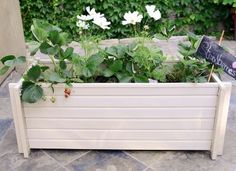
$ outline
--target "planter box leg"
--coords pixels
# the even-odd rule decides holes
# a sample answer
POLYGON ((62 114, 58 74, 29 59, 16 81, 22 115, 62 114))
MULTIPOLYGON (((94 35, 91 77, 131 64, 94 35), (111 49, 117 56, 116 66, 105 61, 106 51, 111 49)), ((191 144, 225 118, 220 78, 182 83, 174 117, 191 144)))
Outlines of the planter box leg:
POLYGON ((222 155, 223 154, 224 140, 226 128, 228 112, 230 98, 231 90, 231 83, 220 83, 218 102, 215 121, 214 133, 212 142, 211 153, 211 157, 214 161, 216 159, 218 155, 222 155))
POLYGON ((20 93, 20 89, 19 84, 10 83, 9 86, 9 93, 10 91, 12 109, 14 120, 16 135, 17 140, 18 148, 19 153, 23 153, 25 158, 27 158, 29 157, 30 147, 29 149, 29 144, 26 137, 27 137, 26 132, 26 127, 24 118, 21 105, 20 93))

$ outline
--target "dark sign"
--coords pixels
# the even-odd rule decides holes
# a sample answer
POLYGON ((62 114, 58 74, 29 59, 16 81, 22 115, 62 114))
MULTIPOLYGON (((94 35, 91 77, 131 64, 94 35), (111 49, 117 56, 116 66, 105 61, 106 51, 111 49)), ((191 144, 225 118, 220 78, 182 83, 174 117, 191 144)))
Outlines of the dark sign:
POLYGON ((225 51, 223 48, 213 41, 205 36, 202 39, 202 40, 197 51, 197 54, 203 57, 208 61, 224 69, 225 72, 232 77, 236 79, 236 58, 231 54, 225 51))

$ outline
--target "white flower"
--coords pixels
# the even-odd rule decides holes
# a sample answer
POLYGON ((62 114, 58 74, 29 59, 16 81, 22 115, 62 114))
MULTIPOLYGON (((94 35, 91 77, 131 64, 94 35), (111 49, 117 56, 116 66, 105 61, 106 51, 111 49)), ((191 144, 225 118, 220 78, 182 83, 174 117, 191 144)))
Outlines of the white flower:
POLYGON ((86 30, 87 29, 89 28, 89 24, 86 24, 86 22, 81 20, 79 20, 79 22, 78 20, 76 24, 77 26, 78 27, 86 30))
POLYGON ((92 22, 97 25, 103 29, 110 29, 109 25, 112 23, 108 21, 107 20, 105 17, 95 17, 93 21, 92 22))
POLYGON ((104 14, 98 13, 97 13, 93 7, 91 10, 89 5, 87 8, 86 6, 86 11, 87 11, 89 15, 92 19, 96 18, 100 18, 104 16, 104 14))
POLYGON ((77 19, 85 21, 88 21, 93 19, 93 17, 89 15, 80 15, 82 16, 78 15, 77 14, 77 19))
POLYGON ((149 30, 149 26, 148 25, 144 25, 144 29, 147 30, 149 30))
POLYGON ((136 23, 140 23, 143 17, 143 16, 136 11, 132 13, 132 12, 129 11, 128 13, 125 13, 124 18, 126 20, 122 21, 123 26, 124 25, 131 24, 135 25, 136 23))
POLYGON ((155 20, 159 20, 161 18, 161 14, 159 10, 158 9, 155 11, 156 6, 154 5, 146 5, 145 7, 149 16, 155 20))

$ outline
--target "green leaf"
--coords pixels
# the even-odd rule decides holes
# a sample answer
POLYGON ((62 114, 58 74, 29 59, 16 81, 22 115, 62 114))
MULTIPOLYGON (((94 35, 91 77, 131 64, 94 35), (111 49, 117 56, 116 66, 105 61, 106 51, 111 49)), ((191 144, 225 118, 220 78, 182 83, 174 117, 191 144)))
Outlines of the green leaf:
POLYGON ((44 77, 47 78, 45 79, 53 83, 62 83, 66 82, 66 79, 62 78, 58 73, 51 71, 45 71, 44 73, 44 77))
POLYGON ((125 83, 131 82, 132 78, 131 76, 124 76, 119 79, 119 80, 122 84, 122 82, 125 83))
POLYGON ((59 38, 59 40, 58 45, 61 46, 66 45, 70 42, 69 38, 69 34, 68 34, 64 32, 62 33, 60 33, 59 38))
POLYGON ((121 82, 131 82, 131 81, 133 77, 128 74, 124 73, 117 73, 116 75, 120 83, 121 82))
POLYGON ((49 69, 49 67, 47 66, 40 66, 42 72, 43 72, 49 69))
POLYGON ((162 35, 167 36, 168 36, 167 34, 167 30, 166 27, 161 27, 161 31, 162 35))
POLYGON ((106 69, 103 71, 103 75, 106 77, 112 77, 110 76, 114 75, 114 71, 113 73, 110 69, 106 69))
POLYGON ((65 70, 67 67, 66 62, 63 60, 59 62, 59 65, 62 70, 65 70))
POLYGON ((28 79, 34 82, 36 82, 39 78, 41 74, 41 67, 39 65, 35 65, 33 66, 28 70, 27 75, 28 79))
POLYGON ((60 32, 61 30, 59 27, 49 24, 47 21, 38 19, 33 19, 33 26, 40 28, 46 31, 47 32, 49 32, 53 30, 56 30, 60 32))
POLYGON ((135 76, 134 79, 136 83, 145 83, 149 82, 148 78, 144 76, 135 76))
POLYGON ((201 39, 199 39, 199 40, 195 42, 194 47, 195 49, 199 49, 198 48, 201 42, 201 39))
POLYGON ((1 59, 0 60, 2 63, 3 64, 5 65, 6 60, 7 61, 16 59, 17 58, 13 55, 10 55, 6 56, 1 59))
POLYGON ((30 54, 32 56, 36 54, 39 49, 39 48, 41 44, 39 42, 35 41, 32 41, 28 43, 30 54))
POLYGON ((168 38, 169 37, 162 35, 164 34, 157 33, 156 35, 155 33, 155 38, 162 40, 167 40, 168 38))
POLYGON ((5 74, 9 69, 11 67, 7 66, 3 66, 0 70, 0 76, 5 74))
POLYGON ((121 58, 124 57, 124 56, 127 51, 127 47, 124 45, 118 45, 117 47, 116 45, 117 51, 117 57, 121 58))
POLYGON ((54 44, 59 44, 60 42, 60 36, 58 31, 54 30, 53 30, 49 32, 49 40, 54 44))
POLYGON ((127 71, 131 74, 135 73, 133 71, 134 66, 133 68, 133 64, 134 63, 130 62, 126 64, 126 71, 127 71))
POLYGON ((22 84, 21 89, 22 92, 31 85, 34 85, 35 83, 30 81, 26 81, 24 80, 22 84))
POLYGON ((106 48, 106 50, 105 50, 107 54, 111 55, 112 56, 117 57, 118 56, 117 51, 115 47, 108 47, 110 48, 106 48))
POLYGON ((29 86, 23 91, 22 98, 22 99, 24 102, 33 103, 34 103, 41 99, 43 95, 43 89, 38 85, 33 84, 29 86))
POLYGON ((24 56, 20 56, 20 57, 12 59, 13 60, 8 60, 4 62, 4 65, 11 67, 15 67, 13 66, 24 64, 26 62, 26 58, 24 56))
POLYGON ((64 59, 67 59, 71 57, 73 53, 74 49, 71 47, 69 47, 65 50, 64 55, 64 59))
POLYGON ((199 83, 202 83, 207 82, 207 79, 204 77, 199 77, 198 80, 199 83))
POLYGON ((16 60, 16 64, 18 65, 26 63, 26 57, 24 56, 19 56, 21 57, 17 57, 16 60))
POLYGON ((111 66, 109 68, 111 71, 115 73, 121 70, 122 70, 123 64, 124 63, 120 60, 115 60, 111 66))
POLYGON ((5 61, 4 65, 10 67, 15 66, 16 62, 16 60, 14 59, 12 60, 5 61))
POLYGON ((43 29, 38 27, 35 27, 33 24, 31 27, 31 30, 35 39, 40 42, 43 42, 47 40, 47 36, 48 36, 47 32, 43 29))
POLYGON ((91 66, 96 67, 100 65, 104 60, 104 57, 98 54, 93 54, 95 55, 90 56, 87 61, 87 66, 91 66))
POLYGON ((90 69, 89 69, 86 67, 82 69, 82 73, 84 76, 88 78, 92 76, 93 74, 90 69))
POLYGON ((53 55, 57 54, 59 50, 58 46, 52 47, 54 46, 49 45, 47 42, 43 42, 40 46, 40 52, 46 54, 51 55, 53 55))

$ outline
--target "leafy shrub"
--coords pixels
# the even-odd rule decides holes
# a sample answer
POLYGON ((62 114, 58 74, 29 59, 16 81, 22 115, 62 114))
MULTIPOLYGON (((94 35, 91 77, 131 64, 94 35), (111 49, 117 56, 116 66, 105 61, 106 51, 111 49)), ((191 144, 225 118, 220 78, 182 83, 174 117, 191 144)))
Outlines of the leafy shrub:
MULTIPOLYGON (((47 55, 51 61, 53 67, 49 67, 41 64, 38 62, 31 67, 23 76, 21 95, 22 100, 29 103, 34 103, 43 98, 43 90, 41 87, 41 83, 49 83, 53 89, 53 84, 64 83, 69 87, 74 83, 78 83, 111 82, 116 83, 120 82, 131 83, 143 83, 151 81, 162 82, 206 82, 209 74, 209 69, 211 65, 203 59, 199 58, 194 54, 199 43, 199 39, 193 35, 189 35, 189 43, 187 44, 180 43, 180 52, 183 56, 184 59, 175 64, 172 70, 168 71, 169 67, 164 64, 166 58, 162 51, 153 46, 147 46, 145 41, 150 40, 145 37, 137 37, 134 42, 128 45, 118 45, 102 49, 98 48, 98 50, 89 55, 80 56, 79 54, 75 53, 73 48, 69 46, 71 40, 68 35, 59 28, 41 20, 34 20, 31 29, 33 35, 34 41, 31 42, 31 55, 35 55, 39 51, 42 53, 47 55)), ((0 71, 0 75, 5 73, 11 67, 25 63, 26 61, 25 57, 17 57, 9 55, 0 60, 4 67, 0 71)), ((65 90, 65 97, 70 96, 70 91, 67 87, 65 90)), ((52 97, 51 101, 55 103, 55 98, 52 97)))
MULTIPOLYGON (((172 70, 167 76, 167 81, 170 82, 207 82, 208 80, 209 75, 211 71, 212 65, 203 58, 199 57, 196 53, 196 52, 201 40, 201 38, 193 34, 189 34, 188 37, 188 42, 183 43, 179 43, 179 51, 182 56, 182 60, 181 60, 175 64, 174 65, 172 70)), ((213 72, 217 73, 222 71, 219 67, 215 67, 213 72)))
POLYGON ((224 5, 232 5, 232 7, 236 8, 236 1, 234 0, 214 0, 215 3, 222 3, 224 5))
MULTIPOLYGON (((162 24, 149 21, 145 13, 144 15, 144 20, 149 22, 150 30, 151 33, 155 33, 160 32, 163 25, 170 25, 174 23, 176 26, 177 30, 175 34, 184 34, 190 31, 192 31, 198 34, 207 34, 214 35, 218 33, 217 25, 223 21, 226 25, 226 30, 229 30, 229 28, 232 24, 231 18, 229 16, 229 11, 227 6, 217 5, 211 0, 183 0, 179 1, 171 0, 160 0, 156 1, 152 0, 129 0, 127 1, 109 0, 50 0, 52 1, 45 0, 20 0, 20 1, 25 33, 27 39, 31 39, 30 28, 33 18, 45 19, 52 24, 57 25, 64 30, 68 30, 68 32, 72 37, 75 40, 79 38, 78 30, 75 24, 76 22, 76 16, 84 12, 86 6, 94 7, 100 12, 104 13, 113 24, 111 29, 106 32, 98 31, 97 34, 104 35, 108 38, 113 38, 130 37, 133 32, 129 27, 121 25, 121 19, 125 12, 137 10, 144 13, 146 4, 155 4, 160 10, 164 19, 163 20, 162 24)), ((142 22, 140 28, 143 28, 146 23, 142 22)))

